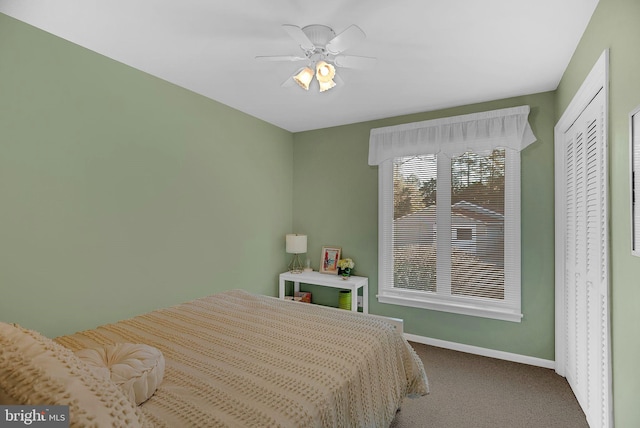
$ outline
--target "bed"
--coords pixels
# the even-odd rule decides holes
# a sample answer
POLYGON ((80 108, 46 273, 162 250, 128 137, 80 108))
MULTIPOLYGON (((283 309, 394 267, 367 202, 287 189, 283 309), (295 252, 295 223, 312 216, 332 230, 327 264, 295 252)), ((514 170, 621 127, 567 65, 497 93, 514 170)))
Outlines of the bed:
POLYGON ((428 381, 421 361, 409 344, 393 326, 380 318, 337 309, 252 294, 241 290, 231 290, 97 328, 54 339, 56 344, 77 353, 121 343, 144 344, 160 351, 163 359, 163 377, 147 399, 127 417, 137 419, 141 426, 178 427, 388 427, 405 397, 428 394, 428 381))

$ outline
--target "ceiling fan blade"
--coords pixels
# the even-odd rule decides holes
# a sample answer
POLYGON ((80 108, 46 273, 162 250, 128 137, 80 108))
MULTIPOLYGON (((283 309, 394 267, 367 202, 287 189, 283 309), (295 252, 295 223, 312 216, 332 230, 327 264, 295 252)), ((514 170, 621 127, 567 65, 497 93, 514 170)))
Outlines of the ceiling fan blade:
POLYGON ((265 61, 289 61, 291 62, 308 60, 308 58, 306 57, 295 56, 289 55, 283 55, 279 56, 256 56, 255 58, 256 60, 265 61))
POLYGON ((294 25, 284 24, 282 26, 285 31, 298 43, 303 50, 310 50, 315 48, 315 45, 311 42, 307 36, 300 27, 294 25))
POLYGON ((332 39, 326 46, 326 50, 331 54, 335 55, 347 49, 351 46, 365 39, 366 35, 362 29, 355 25, 352 25, 332 39))
POLYGON ((373 67, 377 61, 377 58, 371 57, 358 56, 344 55, 337 55, 334 60, 336 66, 341 67, 348 68, 365 69, 373 67))
POLYGON ((281 84, 281 87, 298 87, 297 83, 295 82, 293 78, 296 75, 294 74, 290 76, 281 84))

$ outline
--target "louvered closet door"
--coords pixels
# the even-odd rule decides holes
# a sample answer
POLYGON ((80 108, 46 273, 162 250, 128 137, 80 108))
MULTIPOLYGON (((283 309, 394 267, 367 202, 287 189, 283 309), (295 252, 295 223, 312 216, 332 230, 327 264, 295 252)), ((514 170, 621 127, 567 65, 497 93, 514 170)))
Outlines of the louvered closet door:
POLYGON ((565 222, 565 287, 564 291, 565 311, 565 364, 566 376, 592 427, 609 427, 609 337, 608 292, 607 180, 603 90, 594 99, 565 134, 565 186, 566 191, 565 222))

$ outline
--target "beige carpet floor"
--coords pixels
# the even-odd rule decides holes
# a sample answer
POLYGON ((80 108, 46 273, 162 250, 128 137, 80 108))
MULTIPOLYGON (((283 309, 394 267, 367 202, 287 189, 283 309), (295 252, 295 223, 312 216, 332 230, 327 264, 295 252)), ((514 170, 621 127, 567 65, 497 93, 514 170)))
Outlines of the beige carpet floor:
POLYGON ((588 428, 585 416, 566 380, 556 374, 553 370, 443 349, 411 342, 412 345, 423 361, 430 383, 431 393, 424 397, 405 400, 390 428, 420 428, 424 427, 441 428, 548 428, 552 427, 573 428, 588 428))

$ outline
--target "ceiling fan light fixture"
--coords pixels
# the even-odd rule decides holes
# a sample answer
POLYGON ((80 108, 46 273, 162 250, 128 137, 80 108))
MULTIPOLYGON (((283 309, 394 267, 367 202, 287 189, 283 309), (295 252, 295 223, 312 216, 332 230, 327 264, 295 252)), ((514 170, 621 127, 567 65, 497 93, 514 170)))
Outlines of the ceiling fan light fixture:
POLYGON ((316 65, 316 79, 321 83, 332 81, 335 75, 335 67, 331 64, 324 61, 319 61, 316 65))
MULTIPOLYGON (((366 36, 363 30, 356 25, 351 25, 337 35, 331 28, 325 25, 313 24, 301 28, 295 25, 285 24, 281 26, 303 51, 304 55, 257 56, 256 59, 274 61, 309 61, 307 66, 297 72, 292 78, 299 86, 308 91, 315 75, 321 93, 336 86, 334 79, 336 75, 336 67, 355 68, 367 68, 372 66, 377 58, 370 57, 347 55, 341 54, 353 45, 364 40, 366 36)), ((291 82, 288 78, 286 82, 291 82)))
POLYGON ((313 78, 314 73, 312 69, 308 67, 304 67, 298 74, 296 74, 293 78, 296 83, 305 90, 309 90, 309 86, 313 78))
POLYGON ((319 81, 319 87, 320 87, 319 91, 322 92, 323 92, 332 88, 336 86, 336 83, 332 80, 328 80, 330 81, 323 82, 319 81))

